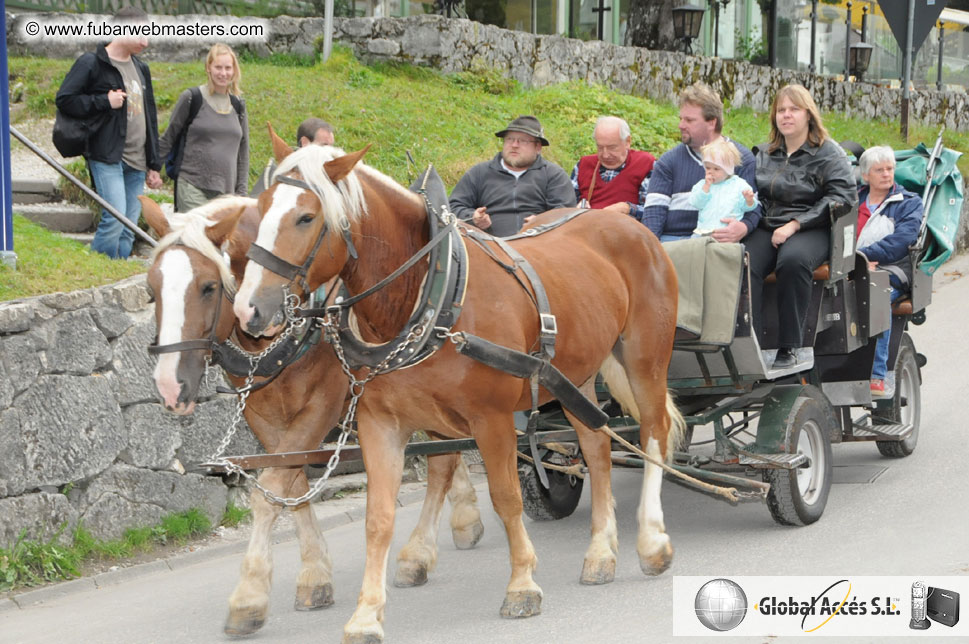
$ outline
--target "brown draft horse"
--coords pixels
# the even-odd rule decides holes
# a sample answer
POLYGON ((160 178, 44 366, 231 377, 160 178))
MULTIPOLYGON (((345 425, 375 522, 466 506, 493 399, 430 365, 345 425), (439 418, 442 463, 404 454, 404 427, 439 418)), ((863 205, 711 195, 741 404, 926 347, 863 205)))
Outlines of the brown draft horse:
MULTIPOLYGON (((614 396, 640 421, 642 447, 656 458, 666 458, 684 426, 665 385, 676 323, 677 283, 672 264, 654 236, 632 218, 601 211, 587 213, 543 236, 513 242, 541 276, 559 326, 554 365, 592 397, 596 372, 602 372, 614 396)), ((512 411, 530 408, 530 384, 464 357, 449 344, 418 365, 377 377, 368 384, 359 406, 359 436, 368 475, 366 566, 357 608, 344 630, 344 643, 379 642, 383 637, 386 561, 391 538, 405 443, 412 432, 429 427, 448 437, 474 437, 483 456, 493 504, 507 531, 512 572, 500 614, 505 617, 524 617, 540 613, 542 592, 531 576, 538 561, 523 524, 512 411)), ((273 134, 275 156, 281 161, 277 173, 294 181, 277 182, 259 198, 262 218, 256 244, 298 267, 316 246, 319 250, 307 274, 310 289, 339 274, 351 294, 359 294, 398 268, 429 240, 424 201, 360 161, 366 150, 339 157, 331 149, 310 146, 291 153, 285 143, 273 134), (353 259, 340 232, 346 217, 359 259, 353 259)), ((479 247, 468 243, 468 284, 463 310, 454 329, 527 353, 536 346, 540 318, 528 292, 479 247)), ((604 584, 614 579, 618 546, 610 476, 610 439, 571 418, 590 472, 592 492, 592 539, 585 556, 581 581, 604 584)), ((351 323, 365 342, 383 343, 395 338, 412 312, 427 268, 427 261, 419 262, 391 284, 353 306, 351 323)), ((285 291, 300 292, 300 287, 250 261, 233 308, 244 329, 251 334, 275 334, 285 291)), ((640 529, 637 548, 642 571, 658 575, 670 566, 673 554, 660 503, 661 469, 646 465, 638 514, 640 529)))
MULTIPOLYGON (((189 213, 175 215, 170 223, 156 203, 142 196, 143 211, 150 226, 163 238, 154 254, 147 280, 156 297, 156 321, 160 346, 213 337, 219 343, 231 336, 246 351, 257 353, 268 344, 237 332, 229 298, 235 285, 232 273, 241 277, 259 220, 255 199, 226 196, 189 213), (230 258, 227 266, 222 251, 230 258)), ((249 395, 244 417, 268 453, 316 449, 329 429, 337 424, 349 385, 330 347, 317 344, 300 360, 286 368, 274 381, 249 395)), ((453 505, 451 523, 453 540, 458 548, 473 548, 483 531, 474 490, 459 454, 428 458, 428 490, 418 525, 399 557, 397 586, 421 585, 437 560, 437 530, 445 494, 453 505)), ((270 532, 282 507, 266 500, 261 491, 252 490, 253 525, 239 583, 231 596, 225 632, 235 635, 251 633, 260 628, 267 617, 272 568, 270 532)), ((297 582, 295 609, 309 610, 332 605, 331 564, 326 545, 308 502, 294 508, 302 565, 297 582)), ((179 415, 192 413, 211 348, 161 353, 153 376, 165 408, 179 415)), ((279 496, 301 497, 309 488, 303 468, 267 468, 258 481, 279 496)), ((228 376, 235 388, 244 385, 244 378, 228 376)))

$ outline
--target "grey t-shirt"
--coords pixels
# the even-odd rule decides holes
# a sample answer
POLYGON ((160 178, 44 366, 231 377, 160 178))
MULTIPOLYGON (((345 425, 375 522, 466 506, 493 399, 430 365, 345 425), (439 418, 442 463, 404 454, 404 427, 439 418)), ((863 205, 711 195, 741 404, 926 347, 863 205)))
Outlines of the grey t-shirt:
MULTIPOLYGON (((243 110, 240 118, 227 95, 211 95, 206 86, 201 86, 203 101, 197 114, 188 127, 182 161, 179 171, 179 181, 184 180, 196 187, 225 194, 247 195, 248 191, 249 155, 247 111, 243 110)), ((173 109, 168 128, 160 140, 160 152, 162 159, 168 155, 185 125, 189 115, 190 91, 186 89, 180 96, 173 109)))
POLYGON ((145 148, 147 133, 144 100, 144 81, 134 63, 130 58, 126 61, 117 60, 112 58, 110 63, 118 69, 122 76, 126 92, 127 126, 125 145, 122 158, 125 163, 138 170, 147 171, 145 148))

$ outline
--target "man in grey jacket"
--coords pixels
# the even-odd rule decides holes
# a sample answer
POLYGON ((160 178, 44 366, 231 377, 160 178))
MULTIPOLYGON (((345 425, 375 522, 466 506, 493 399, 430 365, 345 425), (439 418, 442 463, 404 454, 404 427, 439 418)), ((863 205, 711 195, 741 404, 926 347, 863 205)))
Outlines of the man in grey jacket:
POLYGON ((450 196, 450 209, 458 217, 496 236, 503 237, 515 234, 535 215, 555 208, 576 206, 575 194, 569 177, 561 167, 544 159, 541 155, 542 147, 549 145, 539 121, 533 116, 520 116, 495 135, 503 140, 502 151, 489 161, 480 163, 471 168, 460 180, 450 196))

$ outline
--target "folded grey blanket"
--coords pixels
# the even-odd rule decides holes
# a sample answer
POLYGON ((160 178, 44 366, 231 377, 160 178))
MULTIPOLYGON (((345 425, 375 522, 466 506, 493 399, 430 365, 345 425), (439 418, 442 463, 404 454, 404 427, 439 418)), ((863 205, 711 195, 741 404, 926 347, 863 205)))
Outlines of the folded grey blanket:
POLYGON ((743 273, 743 245, 738 243, 719 243, 707 236, 695 238, 664 243, 663 246, 673 262, 679 281, 679 299, 677 327, 686 333, 679 332, 677 343, 686 343, 727 345, 733 341, 743 273))

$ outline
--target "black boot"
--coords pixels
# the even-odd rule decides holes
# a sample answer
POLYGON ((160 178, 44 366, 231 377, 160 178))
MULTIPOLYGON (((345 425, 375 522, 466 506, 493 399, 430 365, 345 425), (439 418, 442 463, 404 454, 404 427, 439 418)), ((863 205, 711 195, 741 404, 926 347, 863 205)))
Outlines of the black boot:
POLYGON ((789 348, 779 348, 775 357, 772 368, 775 369, 785 369, 793 367, 798 363, 793 349, 789 348))

